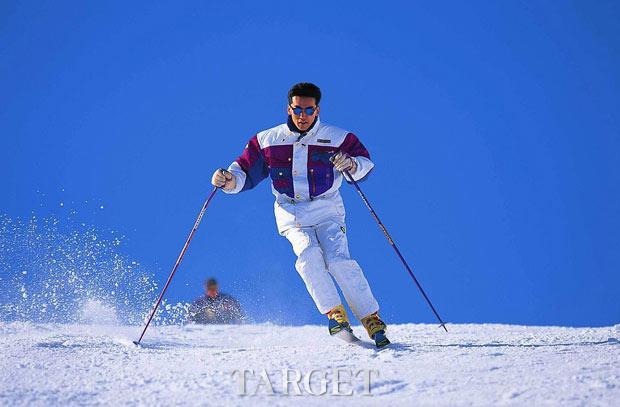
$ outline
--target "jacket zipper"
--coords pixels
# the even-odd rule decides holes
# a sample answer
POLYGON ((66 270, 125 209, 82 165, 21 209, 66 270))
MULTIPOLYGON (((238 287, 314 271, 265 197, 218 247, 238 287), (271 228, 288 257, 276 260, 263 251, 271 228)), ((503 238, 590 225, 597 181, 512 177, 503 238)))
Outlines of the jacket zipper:
POLYGON ((312 169, 310 169, 312 184, 312 194, 315 195, 316 193, 316 184, 314 174, 314 170, 312 169))

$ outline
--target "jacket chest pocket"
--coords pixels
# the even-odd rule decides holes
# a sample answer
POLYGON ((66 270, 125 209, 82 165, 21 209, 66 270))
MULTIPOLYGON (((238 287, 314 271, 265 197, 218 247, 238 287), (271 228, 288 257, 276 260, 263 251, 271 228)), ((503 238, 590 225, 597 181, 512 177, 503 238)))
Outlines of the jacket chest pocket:
POLYGON ((293 184, 291 167, 270 167, 269 171, 271 180, 274 187, 279 193, 286 194, 292 197, 293 195, 293 184))
POLYGON ((264 151, 265 156, 265 160, 269 168, 292 168, 292 162, 293 150, 292 145, 280 145, 274 146, 266 147, 264 151))
POLYGON ((322 194, 331 188, 333 184, 333 171, 332 167, 324 166, 319 167, 313 167, 309 168, 308 173, 308 179, 310 192, 310 196, 314 197, 322 194))

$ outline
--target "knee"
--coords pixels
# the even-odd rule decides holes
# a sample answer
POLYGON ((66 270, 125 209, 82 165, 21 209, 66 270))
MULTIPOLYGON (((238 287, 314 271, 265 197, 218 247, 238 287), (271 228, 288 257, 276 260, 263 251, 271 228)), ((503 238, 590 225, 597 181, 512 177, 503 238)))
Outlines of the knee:
POLYGON ((295 264, 297 270, 301 273, 307 268, 314 265, 323 267, 325 266, 321 251, 319 247, 315 246, 308 246, 303 249, 299 254, 297 260, 295 264))
POLYGON ((358 263, 354 260, 349 259, 344 257, 336 257, 338 258, 328 259, 327 264, 328 269, 335 277, 339 277, 348 278, 353 277, 361 273, 361 269, 358 263))
POLYGON ((328 269, 330 273, 336 280, 343 290, 365 291, 369 290, 369 285, 359 264, 354 260, 344 260, 340 261, 335 261, 330 263, 328 269))

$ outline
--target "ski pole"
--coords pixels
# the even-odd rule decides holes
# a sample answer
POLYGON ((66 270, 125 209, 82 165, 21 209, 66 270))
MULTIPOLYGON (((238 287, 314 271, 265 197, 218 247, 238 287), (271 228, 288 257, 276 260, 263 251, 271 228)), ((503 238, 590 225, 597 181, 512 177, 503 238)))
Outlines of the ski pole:
POLYGON ((448 332, 445 324, 435 309, 427 295, 420 284, 406 261, 400 252, 395 243, 389 234, 386 228, 382 223, 363 192, 362 191, 358 184, 347 170, 343 171, 346 180, 352 183, 373 217, 374 218, 385 235, 388 241, 398 256, 420 291, 429 306, 445 331, 448 332))
POLYGON ((216 186, 213 190, 204 203, 200 212, 188 237, 164 286, 150 314, 147 322, 138 340, 133 342, 135 345, 139 345, 146 331, 149 326, 154 315, 159 306, 166 291, 184 256, 187 249, 197 230, 205 212, 208 206, 218 189, 216 186))

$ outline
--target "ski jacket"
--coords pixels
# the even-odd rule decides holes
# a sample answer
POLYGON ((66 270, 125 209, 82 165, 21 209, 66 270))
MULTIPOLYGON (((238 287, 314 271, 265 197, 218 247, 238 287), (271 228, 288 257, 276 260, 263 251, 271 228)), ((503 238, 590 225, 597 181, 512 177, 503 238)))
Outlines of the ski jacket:
POLYGON ((275 196, 274 210, 279 233, 283 234, 288 228, 313 226, 328 219, 338 219, 344 224, 345 210, 338 190, 341 185, 343 175, 335 169, 329 158, 339 152, 348 153, 357 163, 357 170, 352 176, 357 181, 364 179, 372 169, 374 165, 367 150, 353 133, 336 127, 321 123, 318 117, 317 121, 307 133, 293 132, 286 123, 260 132, 250 139, 240 157, 229 166, 228 171, 232 173, 236 180, 236 188, 225 193, 236 193, 254 188, 257 184, 267 177, 271 177, 272 191, 275 196))
POLYGON ((219 293, 216 297, 203 296, 194 301, 190 306, 189 311, 188 320, 200 324, 224 324, 241 323, 245 316, 240 304, 234 297, 225 293, 219 293))

